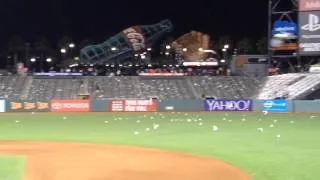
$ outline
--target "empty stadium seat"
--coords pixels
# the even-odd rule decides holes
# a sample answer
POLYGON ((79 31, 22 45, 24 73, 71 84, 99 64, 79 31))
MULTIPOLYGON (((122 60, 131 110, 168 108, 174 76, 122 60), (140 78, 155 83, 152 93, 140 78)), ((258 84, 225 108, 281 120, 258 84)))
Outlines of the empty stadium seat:
POLYGON ((92 99, 142 99, 154 97, 161 99, 199 99, 203 96, 208 96, 227 99, 245 99, 249 98, 268 99, 273 99, 282 96, 286 94, 289 99, 293 99, 302 98, 320 87, 320 75, 316 74, 285 74, 283 75, 272 76, 258 79, 254 77, 238 76, 193 76, 174 78, 143 78, 135 76, 115 76, 111 77, 103 76, 98 76, 80 77, 76 79, 56 79, 38 78, 18 76, 0 76, 0 98, 18 99, 25 100, 40 100, 61 99, 77 99, 79 94, 89 94, 92 99))

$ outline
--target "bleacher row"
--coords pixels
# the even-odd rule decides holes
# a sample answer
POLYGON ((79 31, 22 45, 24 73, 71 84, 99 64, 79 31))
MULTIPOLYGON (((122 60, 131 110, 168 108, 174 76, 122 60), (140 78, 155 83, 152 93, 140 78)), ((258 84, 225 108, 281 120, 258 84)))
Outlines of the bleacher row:
POLYGON ((108 77, 102 76, 95 77, 91 76, 74 79, 41 79, 30 76, 25 77, 21 76, 0 76, 0 98, 12 99, 31 100, 68 99, 73 99, 77 98, 79 94, 89 94, 92 99, 105 99, 122 98, 131 99, 156 97, 160 99, 200 99, 203 95, 217 98, 234 99, 244 99, 249 98, 266 99, 270 99, 278 97, 286 96, 290 99, 296 99, 308 94, 312 91, 320 88, 320 75, 314 74, 285 74, 283 75, 272 76, 261 79, 250 77, 238 76, 190 77, 186 77, 173 79, 173 78, 168 79, 164 78, 157 79, 143 78, 131 76, 108 77))

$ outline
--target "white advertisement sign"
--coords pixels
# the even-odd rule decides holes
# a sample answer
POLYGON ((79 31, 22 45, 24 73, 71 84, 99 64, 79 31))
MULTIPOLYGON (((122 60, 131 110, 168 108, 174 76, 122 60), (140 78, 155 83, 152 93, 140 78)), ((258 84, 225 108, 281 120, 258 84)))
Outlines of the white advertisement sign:
POLYGON ((300 54, 303 55, 320 55, 320 11, 314 11, 310 12, 300 12, 299 15, 299 25, 300 29, 299 46, 300 54))
POLYGON ((0 100, 0 113, 2 113, 6 111, 6 105, 5 100, 0 100))

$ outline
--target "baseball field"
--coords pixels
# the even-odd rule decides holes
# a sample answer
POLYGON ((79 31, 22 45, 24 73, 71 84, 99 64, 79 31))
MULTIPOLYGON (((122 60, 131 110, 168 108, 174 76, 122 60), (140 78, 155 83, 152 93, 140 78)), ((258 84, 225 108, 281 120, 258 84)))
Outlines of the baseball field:
POLYGON ((82 180, 164 180, 175 180, 179 179, 190 180, 200 179, 207 180, 318 180, 320 176, 320 116, 309 114, 292 114, 228 113, 59 113, 9 113, 0 115, 0 180, 69 180, 73 179, 82 180))

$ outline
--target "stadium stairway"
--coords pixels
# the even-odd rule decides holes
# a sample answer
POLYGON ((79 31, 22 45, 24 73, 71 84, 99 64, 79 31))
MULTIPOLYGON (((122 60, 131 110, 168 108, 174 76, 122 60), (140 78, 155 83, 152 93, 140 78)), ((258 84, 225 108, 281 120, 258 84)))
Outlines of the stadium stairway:
POLYGON ((33 78, 30 76, 28 76, 25 81, 24 86, 23 86, 21 94, 20 99, 23 100, 27 99, 29 93, 33 82, 33 78))
POLYGON ((191 92, 193 93, 194 97, 196 97, 200 99, 202 96, 199 92, 198 94, 191 80, 189 78, 187 79, 186 80, 187 84, 190 88, 191 92))

